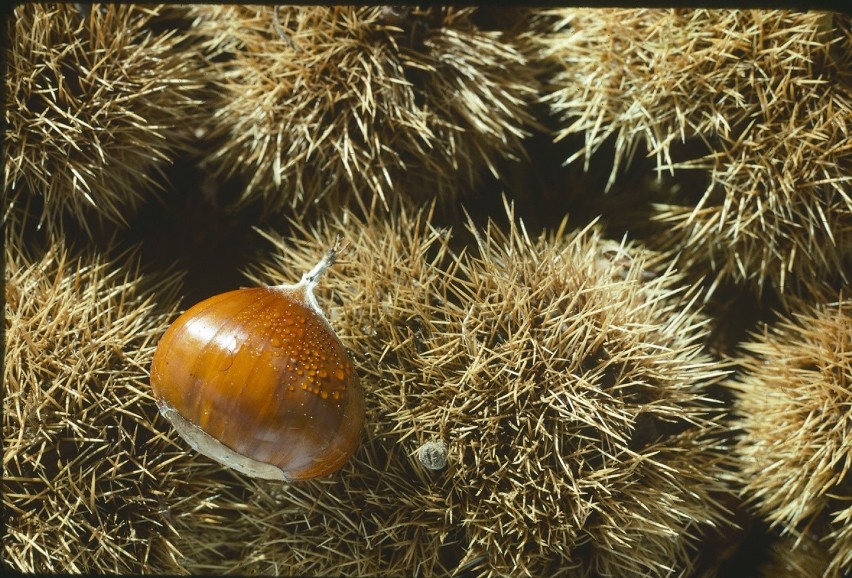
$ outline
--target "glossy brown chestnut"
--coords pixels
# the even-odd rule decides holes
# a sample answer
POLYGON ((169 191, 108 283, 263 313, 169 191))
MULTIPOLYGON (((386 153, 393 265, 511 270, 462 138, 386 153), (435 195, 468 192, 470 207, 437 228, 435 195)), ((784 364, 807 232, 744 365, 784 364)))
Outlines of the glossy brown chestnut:
POLYGON ((156 348, 151 368, 151 384, 160 409, 193 448, 248 475, 270 479, 301 480, 328 475, 343 466, 357 449, 364 421, 364 395, 356 373, 342 345, 315 300, 311 289, 334 258, 334 249, 300 284, 241 289, 214 296, 190 308, 169 327, 156 348))

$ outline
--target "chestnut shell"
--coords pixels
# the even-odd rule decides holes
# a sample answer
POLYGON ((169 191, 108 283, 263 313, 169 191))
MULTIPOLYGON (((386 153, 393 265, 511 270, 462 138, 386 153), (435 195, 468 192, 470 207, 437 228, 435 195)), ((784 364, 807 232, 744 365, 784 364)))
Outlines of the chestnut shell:
POLYGON ((357 449, 364 422, 364 393, 345 349, 322 314, 301 286, 244 288, 217 295, 197 304, 181 315, 165 332, 155 352, 151 368, 151 384, 160 409, 193 447, 219 461, 256 477, 302 480, 328 475, 343 466, 357 449))

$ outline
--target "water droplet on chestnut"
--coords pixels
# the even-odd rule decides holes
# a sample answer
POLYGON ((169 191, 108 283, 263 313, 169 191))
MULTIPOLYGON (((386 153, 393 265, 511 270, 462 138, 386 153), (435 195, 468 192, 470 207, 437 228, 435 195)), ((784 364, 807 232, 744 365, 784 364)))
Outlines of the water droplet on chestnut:
POLYGON ((160 411, 194 449, 249 476, 269 479, 302 480, 328 475, 342 467, 351 458, 360 441, 365 411, 363 390, 351 361, 312 293, 322 273, 333 263, 338 244, 297 284, 241 289, 220 294, 196 304, 180 316, 165 332, 155 351, 151 367, 151 383, 160 411), (296 322, 300 332, 285 331, 296 322), (313 372, 304 371, 308 364, 315 367, 313 372))

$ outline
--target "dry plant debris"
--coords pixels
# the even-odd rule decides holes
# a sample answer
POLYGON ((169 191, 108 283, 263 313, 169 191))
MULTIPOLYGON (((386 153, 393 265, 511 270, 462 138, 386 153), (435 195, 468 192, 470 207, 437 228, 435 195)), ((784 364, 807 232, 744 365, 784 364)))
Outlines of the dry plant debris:
POLYGON ((387 222, 372 218, 363 223, 347 214, 302 230, 286 241, 269 234, 279 251, 251 273, 255 283, 274 284, 310 264, 341 234, 350 243, 317 295, 357 366, 367 395, 367 435, 354 460, 332 479, 261 494, 262 506, 248 509, 241 523, 251 557, 238 571, 350 572, 417 575, 464 568, 478 575, 632 575, 664 576, 690 569, 694 552, 689 540, 724 517, 716 498, 726 491, 719 478, 724 458, 717 420, 704 388, 727 374, 724 367, 701 352, 705 321, 692 306, 696 297, 671 270, 655 271, 657 256, 633 246, 604 241, 594 228, 531 239, 510 214, 506 233, 492 222, 483 231, 470 226, 476 242, 462 249, 452 249, 451 231, 434 228, 423 212, 387 222), (448 467, 434 473, 418 463, 417 450, 424 442, 442 440, 448 447, 448 467), (301 516, 284 505, 301 503, 301 516))
POLYGON ((8 200, 3 219, 14 224, 31 217, 53 234, 64 231, 63 217, 70 216, 88 230, 95 221, 124 223, 159 185, 158 179, 173 152, 187 141, 188 122, 196 112, 198 91, 203 74, 178 31, 154 32, 160 6, 102 4, 84 14, 72 4, 18 4, 7 24, 8 43, 5 48, 5 117, 6 166, 4 185, 8 200))
POLYGON ((445 198, 449 201, 478 181, 486 169, 496 173, 497 160, 521 154, 520 142, 533 119, 527 105, 535 98, 537 85, 530 67, 505 33, 479 28, 474 22, 476 8, 433 8, 402 10, 375 7, 215 6, 193 6, 196 17, 194 31, 203 41, 214 90, 211 101, 209 168, 222 175, 243 174, 248 180, 242 199, 261 199, 274 210, 289 206, 300 211, 326 199, 335 204, 353 197, 364 206, 393 204, 395 197, 445 198))
POLYGON ((147 383, 147 367, 158 335, 165 327, 166 317, 158 308, 175 311, 177 279, 174 275, 157 281, 144 280, 126 254, 112 262, 90 251, 73 256, 60 244, 52 245, 43 256, 34 259, 21 253, 20 244, 7 237, 5 283, 5 348, 3 372, 3 475, 2 490, 6 532, 2 555, 11 568, 30 573, 130 573, 175 569, 170 527, 163 513, 179 485, 168 475, 169 465, 182 451, 158 432, 160 426, 147 383))
POLYGON ((798 539, 803 534, 814 533, 828 549, 830 562, 822 576, 829 577, 847 575, 852 569, 852 505, 852 477, 849 473, 852 459, 852 301, 842 299, 836 302, 811 305, 799 303, 798 312, 754 334, 744 348, 745 354, 740 361, 743 371, 730 385, 736 394, 735 410, 742 433, 736 447, 743 496, 765 520, 785 534, 798 539))
POLYGON ((544 99, 559 122, 557 138, 583 133, 586 145, 568 160, 584 157, 586 162, 608 139, 614 141, 613 184, 618 170, 641 148, 656 158, 658 170, 699 169, 707 173, 706 191, 684 191, 682 199, 656 208, 660 232, 654 246, 681 251, 680 263, 697 271, 712 267, 717 277, 763 289, 766 284, 780 290, 830 273, 848 276, 852 250, 852 140, 852 20, 846 15, 816 12, 712 10, 563 9, 545 12, 531 41, 539 44, 539 56, 553 65, 544 99), (700 143, 703 153, 693 156, 689 143, 700 143))

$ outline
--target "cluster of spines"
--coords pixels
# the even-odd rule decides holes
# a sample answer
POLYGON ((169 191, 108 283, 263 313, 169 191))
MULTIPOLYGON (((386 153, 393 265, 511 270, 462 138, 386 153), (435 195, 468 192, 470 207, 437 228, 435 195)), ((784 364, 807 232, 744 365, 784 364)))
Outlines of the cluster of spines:
POLYGON ((7 535, 4 541, 4 558, 23 572, 135 572, 142 568, 164 571, 174 568, 170 540, 174 532, 160 510, 176 498, 176 488, 167 473, 176 452, 159 432, 157 414, 147 386, 146 366, 156 339, 176 305, 177 277, 144 278, 126 254, 111 260, 86 250, 75 255, 58 243, 50 245, 42 255, 34 258, 7 237, 5 289, 5 347, 3 376, 6 407, 3 416, 4 456, 3 498, 7 535))
POLYGON ((155 32, 163 8, 126 5, 100 5, 90 10, 80 10, 77 5, 26 4, 17 6, 7 24, 9 42, 5 50, 6 170, 4 174, 7 205, 3 220, 18 229, 31 220, 55 235, 68 229, 67 218, 85 232, 102 223, 127 223, 141 205, 163 184, 162 173, 182 143, 187 144, 204 74, 186 44, 186 36, 177 30, 155 32))
POLYGON ((842 298, 838 301, 809 304, 797 299, 794 314, 784 317, 751 336, 739 360, 742 369, 739 376, 729 384, 736 395, 734 408, 737 418, 736 425, 741 432, 735 449, 739 468, 737 479, 743 498, 769 524, 798 541, 807 541, 807 535, 823 541, 828 561, 822 574, 826 578, 848 573, 852 567, 852 508, 848 505, 852 456, 849 441, 852 434, 852 302, 842 298))
POLYGON ((552 65, 544 100, 558 120, 557 138, 582 134, 586 144, 567 160, 584 157, 586 162, 599 150, 612 150, 614 157, 608 186, 615 184, 617 172, 639 149, 656 158, 657 171, 703 170, 706 176, 705 191, 690 191, 654 209, 658 232, 649 239, 654 246, 679 252, 679 263, 695 272, 711 267, 718 280, 732 281, 761 290, 769 286, 783 294, 806 286, 816 278, 847 278, 852 255, 852 205, 848 195, 852 157, 848 143, 850 112, 852 23, 847 15, 815 12, 612 9, 562 9, 543 12, 530 42, 541 60, 552 65))
POLYGON ((348 200, 365 208, 377 204, 389 207, 406 200, 439 197, 449 205, 463 191, 471 188, 487 171, 496 172, 499 159, 520 156, 521 142, 534 118, 527 107, 535 96, 535 75, 506 32, 482 29, 475 24, 475 8, 434 8, 404 10, 404 17, 389 9, 358 7, 302 7, 200 6, 193 9, 196 19, 193 31, 203 42, 216 92, 211 104, 216 110, 207 123, 212 150, 207 159, 210 170, 225 175, 243 175, 247 179, 242 200, 259 199, 272 210, 290 206, 303 213, 311 206, 348 200))

